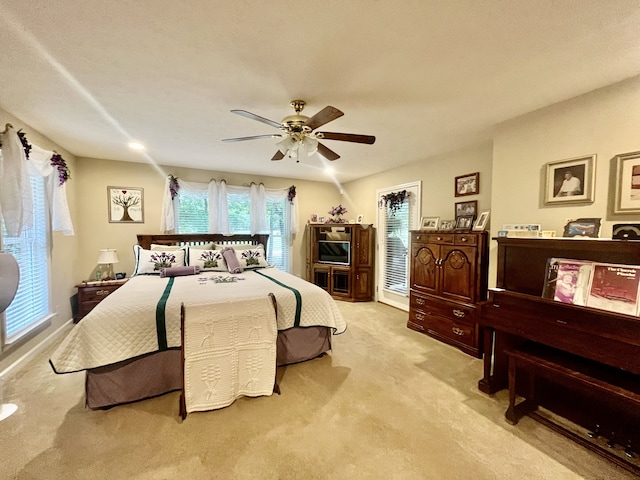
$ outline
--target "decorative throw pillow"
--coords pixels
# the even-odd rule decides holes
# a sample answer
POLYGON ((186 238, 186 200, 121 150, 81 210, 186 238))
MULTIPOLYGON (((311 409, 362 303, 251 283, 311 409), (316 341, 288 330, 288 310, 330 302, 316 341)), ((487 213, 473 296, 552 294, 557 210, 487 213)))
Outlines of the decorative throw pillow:
POLYGON ((221 250, 202 249, 193 247, 189 247, 187 250, 187 258, 186 263, 190 266, 199 266, 201 271, 227 271, 227 266, 221 250))
POLYGON ((243 270, 236 256, 236 252, 231 247, 226 247, 221 250, 222 255, 223 255, 226 262, 229 273, 242 273, 243 270))
POLYGON ((196 275, 200 273, 200 266, 181 266, 179 267, 164 267, 160 269, 160 278, 170 277, 183 276, 196 275))
POLYGON ((250 269, 268 267, 269 265, 266 260, 263 245, 259 244, 250 249, 236 250, 235 254, 241 268, 246 269, 250 269))
POLYGON ((139 245, 134 245, 133 250, 134 252, 135 266, 132 276, 144 274, 160 274, 160 269, 171 267, 184 266, 185 253, 183 249, 173 250, 145 250, 139 245))
POLYGON ((182 249, 184 247, 182 247, 178 245, 167 245, 155 244, 151 244, 150 246, 150 250, 156 251, 161 250, 159 251, 165 250, 165 251, 182 249))
POLYGON ((232 248, 235 250, 241 250, 254 248, 258 245, 254 244, 227 244, 229 245, 221 244, 214 244, 214 248, 217 249, 232 248))

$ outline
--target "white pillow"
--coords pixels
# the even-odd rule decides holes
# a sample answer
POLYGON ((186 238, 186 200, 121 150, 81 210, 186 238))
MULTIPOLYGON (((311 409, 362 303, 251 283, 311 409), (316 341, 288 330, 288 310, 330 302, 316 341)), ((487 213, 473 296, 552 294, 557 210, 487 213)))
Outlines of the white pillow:
POLYGON ((234 252, 241 268, 246 269, 260 268, 269 266, 266 260, 263 244, 254 245, 253 248, 247 249, 236 250, 234 245, 234 252))
POLYGON ((150 246, 150 250, 156 251, 161 250, 159 251, 166 250, 164 251, 173 250, 177 250, 183 248, 177 245, 169 245, 155 244, 151 244, 150 246))
POLYGON ((203 249, 192 247, 187 248, 187 257, 186 262, 188 266, 199 266, 201 271, 227 271, 227 266, 223 256, 221 250, 203 249))
POLYGON ((257 244, 214 244, 214 248, 217 249, 232 248, 235 250, 255 249, 258 245, 262 246, 261 244, 255 245, 257 244))
POLYGON ((145 250, 139 245, 134 245, 133 249, 135 262, 136 264, 132 276, 144 274, 160 274, 160 269, 180 266, 184 266, 185 252, 182 248, 175 250, 171 249, 159 250, 145 250))

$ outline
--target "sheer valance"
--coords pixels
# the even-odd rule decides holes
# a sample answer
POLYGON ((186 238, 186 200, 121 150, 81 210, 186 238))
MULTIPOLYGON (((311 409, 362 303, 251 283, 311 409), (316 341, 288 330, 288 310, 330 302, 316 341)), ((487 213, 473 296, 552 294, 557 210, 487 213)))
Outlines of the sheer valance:
POLYGON ((27 160, 22 142, 17 132, 11 125, 7 125, 6 130, 0 134, 0 210, 9 236, 15 237, 20 236, 23 229, 30 229, 33 225, 33 202, 29 176, 36 176, 45 177, 47 195, 52 224, 52 230, 61 232, 65 235, 75 235, 67 201, 66 190, 66 184, 59 181, 59 172, 52 164, 52 159, 56 153, 31 144, 31 149, 27 160))

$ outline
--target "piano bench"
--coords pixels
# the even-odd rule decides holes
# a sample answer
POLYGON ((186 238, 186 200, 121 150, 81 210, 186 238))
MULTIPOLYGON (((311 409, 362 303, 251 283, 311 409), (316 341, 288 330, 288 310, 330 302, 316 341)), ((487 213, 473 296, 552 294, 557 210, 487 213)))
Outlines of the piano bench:
POLYGON ((515 426, 521 417, 537 409, 537 404, 535 400, 535 376, 542 376, 552 380, 561 380, 563 384, 571 384, 583 390, 592 392, 597 391, 636 408, 640 409, 640 385, 637 376, 625 371, 559 350, 532 342, 528 342, 505 350, 508 360, 508 372, 509 406, 505 414, 506 419, 511 424, 515 426), (516 406, 516 377, 518 370, 528 371, 528 398, 516 406))

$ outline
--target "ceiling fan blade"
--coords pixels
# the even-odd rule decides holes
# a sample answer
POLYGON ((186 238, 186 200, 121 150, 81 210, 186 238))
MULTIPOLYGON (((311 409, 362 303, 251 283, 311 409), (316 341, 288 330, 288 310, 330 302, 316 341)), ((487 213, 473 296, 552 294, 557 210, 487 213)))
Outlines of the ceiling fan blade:
POLYGON ((335 140, 351 142, 369 144, 373 144, 376 140, 375 136, 355 134, 340 133, 328 132, 316 132, 317 137, 322 139, 335 140))
POLYGON ((283 126, 279 122, 273 121, 244 110, 231 110, 231 112, 247 118, 255 120, 277 128, 281 128, 283 126))
POLYGON ((285 156, 283 152, 279 150, 278 149, 271 159, 273 161, 275 161, 283 159, 285 156))
POLYGON ((318 143, 318 148, 317 152, 327 159, 327 160, 332 161, 339 159, 340 157, 339 155, 321 143, 318 143))
POLYGON ((279 134, 267 134, 265 135, 261 135, 244 137, 230 138, 226 139, 222 139, 223 142, 234 142, 250 140, 258 139, 263 138, 279 138, 283 136, 279 134))
POLYGON ((322 110, 311 117, 305 122, 305 125, 313 130, 323 125, 344 115, 344 113, 336 108, 331 106, 327 106, 322 110))

